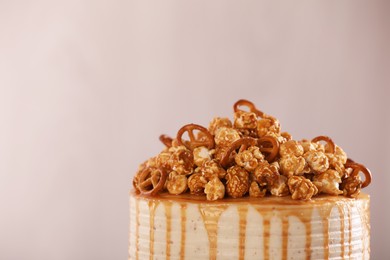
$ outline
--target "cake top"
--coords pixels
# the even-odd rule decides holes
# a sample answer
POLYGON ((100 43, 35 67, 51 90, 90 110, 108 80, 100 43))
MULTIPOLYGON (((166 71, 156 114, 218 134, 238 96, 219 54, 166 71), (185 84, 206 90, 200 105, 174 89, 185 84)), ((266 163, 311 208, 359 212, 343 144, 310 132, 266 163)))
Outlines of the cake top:
POLYGON ((133 179, 133 185, 137 193, 153 196, 157 196, 162 193, 167 193, 175 195, 185 194, 198 195, 208 200, 218 200, 226 197, 237 198, 248 196, 261 199, 266 196, 289 196, 296 200, 309 200, 320 193, 335 196, 342 195, 356 198, 362 189, 371 183, 371 173, 366 167, 348 158, 343 149, 336 145, 329 136, 318 136, 310 140, 294 140, 288 132, 282 132, 279 120, 260 111, 251 101, 241 99, 233 105, 234 115, 233 122, 228 118, 215 117, 210 123, 208 128, 195 124, 188 124, 179 129, 175 138, 164 135, 160 135, 160 141, 166 146, 160 153, 141 164, 133 179))

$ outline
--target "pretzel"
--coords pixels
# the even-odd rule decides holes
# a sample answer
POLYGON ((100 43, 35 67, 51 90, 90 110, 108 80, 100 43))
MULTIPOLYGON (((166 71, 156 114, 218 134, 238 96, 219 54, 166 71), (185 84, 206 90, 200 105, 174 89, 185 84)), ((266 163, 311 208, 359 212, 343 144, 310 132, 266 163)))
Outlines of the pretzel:
POLYGON ((233 159, 232 156, 233 152, 239 149, 239 152, 246 150, 249 146, 253 146, 257 144, 257 140, 253 138, 249 137, 244 137, 237 140, 230 144, 229 148, 226 151, 222 156, 222 158, 220 162, 221 166, 225 168, 229 166, 233 159))
POLYGON ((173 146, 172 145, 173 139, 170 137, 166 135, 162 134, 163 135, 160 135, 159 139, 165 146, 169 148, 173 146))
POLYGON ((244 99, 239 99, 233 106, 234 112, 242 111, 246 112, 243 110, 239 109, 240 106, 244 106, 248 107, 249 111, 255 113, 256 113, 257 116, 262 117, 264 116, 264 113, 256 108, 254 104, 253 103, 249 101, 244 99))
POLYGON ((206 146, 208 149, 212 149, 214 146, 214 139, 213 137, 207 129, 202 126, 195 124, 188 124, 179 129, 179 130, 177 134, 177 141, 179 145, 183 145, 189 149, 189 150, 193 150, 194 148, 202 146, 206 146), (204 135, 201 139, 197 139, 192 131, 196 130, 200 131, 204 135), (184 142, 182 138, 182 137, 185 132, 188 132, 188 137, 189 135, 190 141, 188 142, 184 142))
POLYGON ((264 136, 260 138, 259 137, 258 143, 260 150, 263 154, 265 153, 269 154, 266 157, 266 158, 268 162, 272 162, 275 159, 279 152, 279 143, 276 138, 275 138, 271 136, 264 136))
POLYGON ((318 136, 314 138, 310 141, 315 142, 323 141, 326 142, 330 147, 332 155, 335 151, 335 145, 333 141, 330 137, 326 136, 318 136))
POLYGON ((163 189, 168 174, 161 168, 157 168, 147 167, 140 173, 138 180, 138 184, 137 185, 140 192, 145 195, 155 195, 160 191, 163 189))
POLYGON ((361 172, 364 174, 365 178, 364 182, 362 184, 362 188, 364 188, 368 186, 371 183, 372 177, 370 170, 363 165, 358 163, 352 162, 348 162, 345 164, 345 168, 350 168, 352 169, 352 173, 349 175, 356 178, 359 174, 361 172))

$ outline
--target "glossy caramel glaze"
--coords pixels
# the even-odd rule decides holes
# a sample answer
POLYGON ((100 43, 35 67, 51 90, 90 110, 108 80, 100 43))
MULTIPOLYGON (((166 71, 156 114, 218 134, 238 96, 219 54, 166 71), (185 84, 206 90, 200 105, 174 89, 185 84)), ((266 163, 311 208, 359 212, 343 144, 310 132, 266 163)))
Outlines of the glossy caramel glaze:
POLYGON ((370 233, 369 216, 369 196, 363 193, 356 199, 347 198, 342 196, 319 196, 309 201, 299 201, 286 197, 277 197, 226 199, 218 201, 207 201, 203 197, 188 195, 182 195, 178 196, 160 193, 158 197, 151 197, 137 194, 130 192, 131 204, 134 209, 130 214, 136 214, 131 219, 135 219, 135 223, 130 225, 130 236, 135 236, 135 239, 130 239, 129 259, 152 259, 163 256, 164 259, 190 259, 194 257, 193 252, 204 252, 208 259, 217 259, 225 257, 224 252, 220 245, 224 245, 232 239, 237 239, 237 259, 254 259, 254 255, 248 255, 249 242, 247 234, 248 226, 254 224, 250 218, 249 210, 256 211, 263 221, 259 224, 262 228, 262 246, 258 245, 261 259, 271 259, 276 253, 280 254, 281 259, 288 259, 295 254, 299 254, 299 259, 312 259, 317 258, 319 253, 325 259, 369 259, 369 237, 370 233), (227 238, 219 234, 222 216, 231 217, 237 221, 231 225, 237 225, 237 232, 227 238), (149 247, 141 253, 139 243, 140 231, 149 223, 149 247), (156 209, 160 204, 164 209, 164 227, 159 230, 159 226, 155 226, 156 214, 156 209), (197 228, 203 228, 207 237, 205 241, 192 237, 193 232, 198 232, 197 228), (165 241, 155 241, 155 232, 164 232, 165 241), (304 240, 300 243, 303 249, 295 252, 293 243, 297 243, 298 238, 304 240), (139 202, 148 204, 149 212, 141 212, 139 202), (294 237, 295 229, 301 230, 302 225, 305 235, 294 237), (157 255, 156 246, 160 242, 165 244, 157 255), (141 223, 144 219, 148 215, 148 222, 141 223), (177 247, 177 254, 172 253, 176 245, 177 247), (194 213, 200 215, 198 219, 194 218, 194 213), (315 252, 315 248, 321 248, 321 252, 315 252), (177 210, 173 211, 173 205, 177 205, 177 210), (279 252, 275 252, 275 248, 280 248, 279 252), (187 214, 191 214, 189 221, 187 214), (279 234, 272 234, 271 230, 279 234), (133 246, 131 241, 136 241, 133 246), (333 230, 337 225, 337 231, 333 230), (188 227, 194 227, 193 231, 188 227), (278 236, 280 240, 273 238, 278 236), (336 233, 337 237, 333 237, 336 233))

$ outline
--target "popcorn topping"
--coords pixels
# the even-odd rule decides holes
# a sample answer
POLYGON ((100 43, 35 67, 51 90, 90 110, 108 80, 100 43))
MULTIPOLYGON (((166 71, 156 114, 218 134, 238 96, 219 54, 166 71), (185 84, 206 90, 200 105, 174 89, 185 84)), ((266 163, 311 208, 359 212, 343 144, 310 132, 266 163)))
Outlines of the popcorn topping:
POLYGON ((136 192, 148 195, 155 196, 162 192, 178 195, 186 193, 205 196, 206 200, 219 200, 225 198, 225 193, 232 198, 237 198, 249 196, 255 199, 261 199, 267 196, 289 196, 293 199, 300 200, 309 200, 318 194, 323 194, 335 196, 342 195, 350 197, 357 197, 362 189, 371 183, 371 173, 366 167, 349 159, 343 149, 335 144, 332 139, 326 136, 318 136, 310 140, 305 139, 300 141, 293 140, 291 135, 287 132, 281 132, 280 122, 274 117, 266 114, 259 110, 252 102, 245 100, 239 100, 234 105, 234 118, 233 122, 228 118, 217 117, 212 120, 207 128, 196 124, 188 124, 180 128, 175 138, 162 134, 159 139, 166 146, 160 153, 141 164, 133 179, 133 186, 136 192))

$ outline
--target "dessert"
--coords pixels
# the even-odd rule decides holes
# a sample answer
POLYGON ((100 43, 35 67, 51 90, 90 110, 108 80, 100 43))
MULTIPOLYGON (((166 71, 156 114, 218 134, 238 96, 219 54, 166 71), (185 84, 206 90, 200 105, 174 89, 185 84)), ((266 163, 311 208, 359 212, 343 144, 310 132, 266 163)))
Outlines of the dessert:
POLYGON ((213 119, 207 128, 196 124, 189 124, 180 128, 175 138, 162 134, 159 139, 166 146, 158 155, 142 163, 133 179, 133 187, 130 193, 130 218, 129 259, 338 259, 370 259, 369 196, 360 191, 371 183, 371 173, 367 168, 347 157, 346 153, 327 136, 319 136, 309 140, 294 140, 289 133, 283 132, 277 119, 258 110, 254 104, 246 100, 239 100, 234 105, 234 120, 218 117, 213 119))

